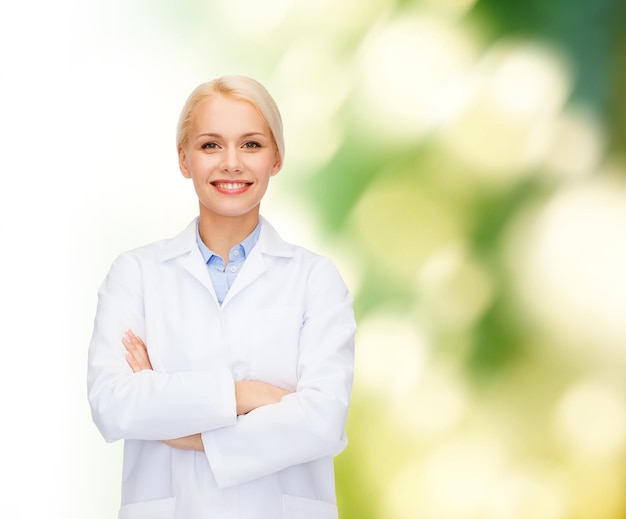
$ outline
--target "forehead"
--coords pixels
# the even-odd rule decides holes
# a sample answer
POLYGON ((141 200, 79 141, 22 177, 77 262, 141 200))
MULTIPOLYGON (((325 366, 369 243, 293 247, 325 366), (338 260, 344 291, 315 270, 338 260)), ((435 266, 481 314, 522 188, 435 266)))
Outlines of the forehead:
POLYGON ((222 95, 213 95, 198 102, 192 111, 193 128, 198 131, 206 131, 233 132, 240 131, 243 133, 253 131, 269 133, 269 129, 263 118, 255 107, 249 101, 229 98, 222 95))

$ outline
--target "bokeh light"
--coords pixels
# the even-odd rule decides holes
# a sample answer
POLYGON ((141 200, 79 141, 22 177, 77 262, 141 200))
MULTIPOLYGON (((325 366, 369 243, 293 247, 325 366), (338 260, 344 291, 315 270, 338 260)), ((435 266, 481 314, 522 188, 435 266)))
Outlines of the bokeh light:
POLYGON ((617 363, 623 368, 626 358, 624 343, 626 324, 623 313, 626 306, 626 194, 626 183, 618 176, 604 174, 601 169, 598 176, 563 188, 541 208, 527 232, 529 239, 521 241, 512 252, 511 261, 520 275, 518 283, 519 289, 526 299, 529 310, 546 326, 560 336, 571 352, 600 362, 617 363), (526 262, 518 261, 520 254, 525 254, 526 262))
POLYGON ((529 172, 545 152, 546 133, 552 120, 560 111, 567 98, 570 80, 565 64, 551 49, 531 42, 517 41, 499 41, 491 48, 477 65, 475 71, 467 76, 467 84, 463 90, 466 99, 458 103, 457 111, 442 129, 443 139, 450 152, 457 154, 469 167, 479 174, 488 175, 490 181, 496 184, 509 177, 529 172))
POLYGON ((360 104, 364 109, 358 115, 373 127, 371 131, 385 140, 411 142, 433 126, 444 109, 445 92, 453 87, 473 61, 473 42, 470 35, 441 19, 426 12, 418 11, 375 25, 359 50, 359 88, 362 99, 360 104))
POLYGON ((610 460, 620 455, 626 446, 626 402, 623 395, 615 388, 611 388, 609 384, 591 380, 582 380, 574 383, 573 387, 567 388, 556 408, 555 419, 555 429, 560 445, 567 449, 572 457, 577 458, 596 460, 610 460))

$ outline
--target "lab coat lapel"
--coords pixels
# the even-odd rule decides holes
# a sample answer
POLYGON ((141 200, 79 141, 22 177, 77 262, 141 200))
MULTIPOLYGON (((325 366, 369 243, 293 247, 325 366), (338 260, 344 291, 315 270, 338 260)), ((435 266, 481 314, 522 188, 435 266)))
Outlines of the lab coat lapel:
POLYGON ((215 296, 215 292, 208 272, 200 251, 196 242, 197 217, 182 232, 170 240, 164 242, 161 260, 165 262, 170 261, 176 262, 203 286, 215 296))
POLYGON ((224 300, 223 305, 227 304, 234 296, 252 283, 264 273, 267 269, 266 263, 260 250, 255 247, 247 258, 242 268, 228 292, 224 300))
POLYGON ((293 257, 293 246, 283 241, 271 225, 262 217, 260 217, 261 225, 261 231, 257 243, 251 251, 228 293, 223 303, 225 304, 266 272, 268 268, 268 261, 271 261, 271 257, 293 257))
MULTIPOLYGON (((223 306, 238 293, 262 276, 268 267, 268 256, 292 257, 294 253, 293 246, 283 241, 275 230, 265 219, 261 217, 261 231, 257 243, 248 256, 241 270, 227 294, 223 306)), ((174 260, 209 291, 217 300, 211 279, 196 242, 196 231, 199 219, 195 218, 185 230, 171 240, 166 241, 162 252, 161 261, 168 261, 174 260)))
POLYGON ((179 258, 180 265, 208 290, 215 295, 214 288, 205 264, 204 264, 202 256, 200 252, 196 247, 197 250, 193 250, 183 257, 179 258))

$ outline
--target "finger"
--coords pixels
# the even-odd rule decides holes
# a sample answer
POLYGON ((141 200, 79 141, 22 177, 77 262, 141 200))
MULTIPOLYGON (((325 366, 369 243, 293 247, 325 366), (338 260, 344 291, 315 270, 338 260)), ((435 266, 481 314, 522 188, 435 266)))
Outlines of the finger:
POLYGON ((142 340, 138 337, 129 329, 124 333, 123 338, 124 339, 130 344, 139 345, 141 345, 145 347, 145 345, 142 340))
POLYGON ((127 351, 131 356, 136 364, 132 366, 134 372, 144 369, 152 369, 152 367, 146 346, 141 339, 137 337, 129 331, 127 331, 122 338, 122 342, 127 351))
POLYGON ((127 350, 135 352, 146 357, 148 357, 147 348, 143 342, 139 337, 134 336, 131 331, 131 334, 127 333, 123 336, 122 341, 127 350))
POLYGON ((152 367, 148 357, 137 351, 131 348, 127 352, 125 357, 127 361, 133 370, 135 372, 147 369, 151 371, 152 367))
POLYGON ((127 362, 131 368, 132 372, 134 373, 138 373, 136 372, 141 371, 141 367, 138 363, 130 353, 127 353, 125 357, 127 362))
POLYGON ((127 351, 133 355, 138 361, 145 355, 140 345, 135 341, 125 336, 122 338, 122 342, 127 351))
POLYGON ((125 335, 125 336, 122 337, 122 342, 125 348, 130 351, 131 350, 135 349, 134 342, 133 344, 132 340, 125 335))
POLYGON ((131 329, 127 329, 125 333, 128 337, 132 339, 133 338, 137 338, 137 337, 131 329))
POLYGON ((133 336, 125 335, 122 337, 122 341, 125 347, 130 351, 130 350, 138 352, 143 352, 148 353, 145 344, 138 338, 133 336))

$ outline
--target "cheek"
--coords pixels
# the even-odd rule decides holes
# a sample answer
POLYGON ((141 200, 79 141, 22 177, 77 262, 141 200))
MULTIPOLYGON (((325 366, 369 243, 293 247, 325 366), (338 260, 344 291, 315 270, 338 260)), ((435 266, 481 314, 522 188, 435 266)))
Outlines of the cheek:
POLYGON ((272 166, 270 176, 274 176, 275 175, 279 172, 281 168, 280 163, 276 162, 274 162, 272 166))
POLYGON ((273 156, 269 157, 266 156, 259 160, 258 169, 264 172, 269 172, 270 177, 277 171, 275 158, 273 156))
POLYGON ((210 161, 206 156, 200 155, 191 158, 188 162, 188 167, 191 174, 192 172, 194 177, 200 177, 204 176, 206 172, 210 165, 210 161))

